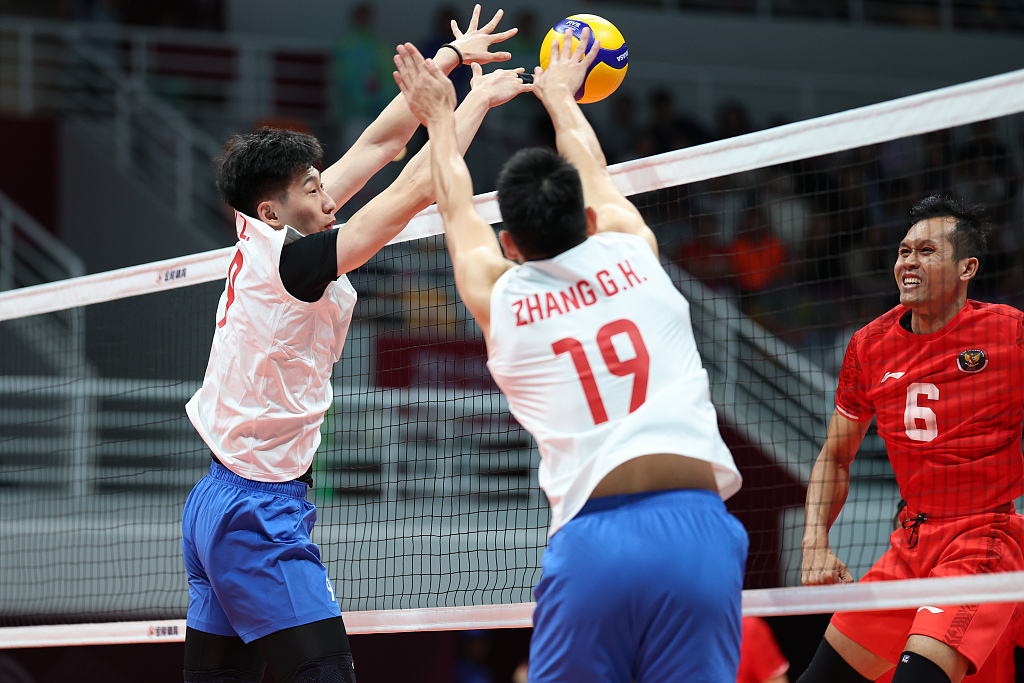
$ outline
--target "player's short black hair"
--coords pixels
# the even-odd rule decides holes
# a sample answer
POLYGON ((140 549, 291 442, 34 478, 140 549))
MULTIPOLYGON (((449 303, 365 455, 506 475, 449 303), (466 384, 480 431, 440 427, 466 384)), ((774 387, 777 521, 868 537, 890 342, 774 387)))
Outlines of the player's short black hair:
POLYGON ((289 130, 263 127, 252 133, 233 135, 226 143, 221 156, 214 161, 218 164, 216 186, 223 200, 233 208, 247 215, 255 217, 258 204, 268 198, 282 196, 296 175, 322 162, 323 150, 319 141, 313 136, 289 130))
POLYGON ((948 196, 932 195, 918 202, 910 211, 910 227, 921 221, 933 218, 951 217, 957 222, 948 236, 953 248, 952 260, 956 261, 972 257, 980 259, 986 254, 987 243, 991 228, 985 209, 978 205, 970 205, 948 196))
POLYGON ((497 195, 504 226, 522 255, 527 260, 551 258, 584 241, 587 236, 587 226, 582 186, 577 170, 554 150, 537 147, 520 150, 505 163, 497 179, 497 195))

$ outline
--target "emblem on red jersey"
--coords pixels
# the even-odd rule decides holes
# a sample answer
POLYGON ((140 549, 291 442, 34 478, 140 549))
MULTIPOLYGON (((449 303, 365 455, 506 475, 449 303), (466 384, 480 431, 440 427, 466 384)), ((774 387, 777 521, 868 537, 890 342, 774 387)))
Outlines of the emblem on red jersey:
POLYGON ((961 352, 957 357, 957 364, 960 370, 964 372, 973 373, 981 371, 987 366, 988 360, 986 352, 981 349, 969 349, 961 352))

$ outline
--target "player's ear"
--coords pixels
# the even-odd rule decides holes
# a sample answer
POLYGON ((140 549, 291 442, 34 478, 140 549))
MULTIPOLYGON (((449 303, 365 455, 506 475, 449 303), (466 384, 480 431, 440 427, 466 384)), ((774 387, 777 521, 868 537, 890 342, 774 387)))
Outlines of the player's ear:
POLYGON ((506 258, 514 262, 522 263, 521 256, 519 251, 507 230, 503 229, 499 231, 498 236, 499 242, 506 258))
POLYGON ((970 257, 961 261, 961 268, 960 279, 963 281, 968 281, 974 277, 977 273, 979 268, 979 260, 975 257, 970 257))
POLYGON ((277 214, 277 208, 273 202, 269 200, 261 201, 257 206, 257 218, 271 227, 277 229, 283 227, 282 223, 277 214))
POLYGON ((593 208, 588 206, 585 210, 587 226, 587 233, 588 237, 593 236, 597 231, 597 216, 596 212, 593 208))

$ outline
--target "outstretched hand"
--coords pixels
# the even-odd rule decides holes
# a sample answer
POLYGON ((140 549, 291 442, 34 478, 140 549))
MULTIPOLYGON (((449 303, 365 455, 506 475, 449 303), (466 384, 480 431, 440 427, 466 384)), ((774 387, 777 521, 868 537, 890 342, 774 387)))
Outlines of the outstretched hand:
POLYGON ((491 20, 485 26, 478 28, 481 7, 478 3, 474 8, 472 17, 465 33, 460 30, 456 21, 452 20, 451 25, 454 37, 452 43, 461 53, 464 63, 481 64, 511 60, 511 54, 505 51, 489 52, 490 46, 513 37, 519 29, 515 28, 499 33, 493 33, 503 15, 503 10, 499 9, 491 20))
POLYGON ((497 69, 485 75, 479 64, 472 64, 473 74, 471 84, 473 91, 486 95, 489 106, 494 107, 509 101, 522 92, 532 91, 534 84, 525 82, 521 75, 526 71, 522 67, 512 70, 497 69))
POLYGON ((393 75, 411 111, 421 123, 425 125, 454 111, 457 100, 453 84, 432 60, 425 60, 417 48, 409 42, 398 46, 394 61, 397 68, 393 75))
POLYGON ((557 35, 552 41, 549 64, 546 70, 536 67, 534 76, 535 92, 541 99, 562 89, 567 89, 570 95, 574 95, 582 86, 589 68, 598 55, 600 44, 596 37, 590 51, 585 50, 591 33, 589 27, 585 27, 575 48, 572 47, 573 30, 567 29, 561 36, 557 35))

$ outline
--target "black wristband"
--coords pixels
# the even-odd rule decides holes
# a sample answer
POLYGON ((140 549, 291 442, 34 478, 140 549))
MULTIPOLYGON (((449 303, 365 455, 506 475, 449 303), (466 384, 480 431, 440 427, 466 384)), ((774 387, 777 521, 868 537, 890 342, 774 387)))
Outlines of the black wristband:
POLYGON ((459 66, 463 66, 464 62, 463 54, 461 52, 456 46, 451 43, 446 43, 441 46, 443 48, 449 48, 453 50, 457 54, 459 61, 459 66))

